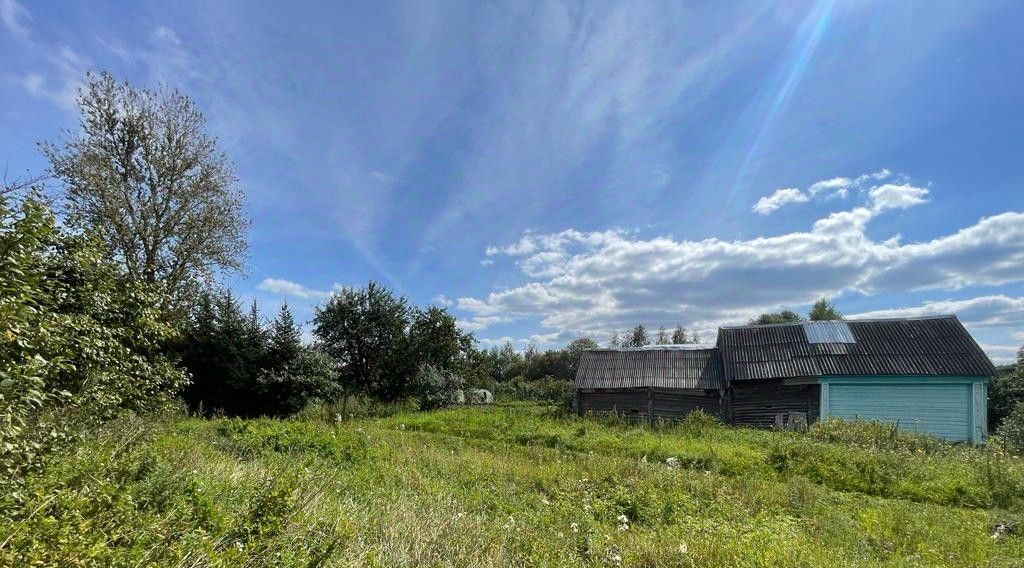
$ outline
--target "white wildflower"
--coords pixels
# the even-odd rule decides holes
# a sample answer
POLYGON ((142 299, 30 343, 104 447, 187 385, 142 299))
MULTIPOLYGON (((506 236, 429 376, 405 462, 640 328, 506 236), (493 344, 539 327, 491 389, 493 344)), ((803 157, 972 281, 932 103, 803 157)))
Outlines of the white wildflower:
POLYGON ((679 546, 679 553, 683 555, 687 554, 688 550, 687 544, 682 542, 679 546))
POLYGON ((673 456, 666 459, 666 463, 669 467, 676 468, 682 467, 679 458, 673 456))
POLYGON ((404 423, 402 423, 399 425, 399 429, 401 430, 405 430, 406 426, 404 423))
POLYGON ((546 498, 542 498, 541 503, 542 501, 542 504, 547 506, 551 504, 551 502, 546 498))
POLYGON ((575 533, 579 532, 579 526, 576 522, 572 522, 570 526, 571 530, 575 533))
POLYGON ((629 518, 624 514, 620 514, 617 519, 619 523, 618 530, 621 532, 627 531, 629 528, 629 518))

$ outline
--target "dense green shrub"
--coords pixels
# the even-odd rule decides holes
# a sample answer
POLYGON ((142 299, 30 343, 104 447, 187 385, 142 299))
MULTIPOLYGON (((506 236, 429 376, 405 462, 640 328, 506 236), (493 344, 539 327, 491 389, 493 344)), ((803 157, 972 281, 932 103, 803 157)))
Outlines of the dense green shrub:
POLYGON ((16 206, 0 195, 0 471, 0 499, 8 503, 22 496, 7 484, 18 484, 26 472, 40 469, 43 458, 86 424, 110 418, 123 411, 148 412, 168 405, 173 394, 186 382, 186 377, 163 352, 163 348, 174 330, 161 319, 156 292, 128 279, 117 265, 105 259, 97 240, 90 235, 72 234, 58 224, 46 203, 31 195, 16 206))
POLYGON ((1005 447, 1012 452, 1019 454, 1024 454, 1024 402, 1018 404, 1012 413, 1004 419, 1000 427, 997 431, 997 435, 1005 447))
POLYGON ((464 383, 461 378, 451 371, 437 368, 429 364, 422 364, 419 369, 415 378, 415 392, 420 408, 424 410, 433 410, 455 403, 459 392, 464 388, 464 383))
POLYGON ((574 394, 573 385, 571 381, 556 378, 550 375, 534 380, 521 376, 515 377, 506 384, 497 385, 495 394, 498 398, 506 400, 515 400, 552 403, 561 406, 567 407, 571 406, 574 394))
POLYGON ((1024 403, 1024 347, 1018 353, 1018 359, 1016 364, 997 369, 997 375, 989 382, 988 413, 989 431, 995 431, 1006 417, 1010 415, 1016 406, 1024 403))

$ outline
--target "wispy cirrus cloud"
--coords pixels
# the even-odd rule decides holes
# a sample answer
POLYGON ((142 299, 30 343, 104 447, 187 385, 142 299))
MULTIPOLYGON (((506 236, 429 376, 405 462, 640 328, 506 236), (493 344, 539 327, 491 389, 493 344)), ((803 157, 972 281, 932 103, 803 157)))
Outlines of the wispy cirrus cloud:
POLYGON ((444 238, 459 224, 476 217, 491 218, 498 209, 509 221, 535 218, 562 198, 562 189, 586 178, 593 189, 587 200, 616 203, 639 195, 660 195, 675 181, 674 151, 660 136, 668 122, 698 105, 737 69, 730 57, 751 48, 757 37, 747 32, 759 26, 775 28, 783 19, 765 5, 747 6, 725 33, 690 27, 682 34, 678 25, 715 8, 675 5, 624 4, 607 7, 543 3, 535 5, 485 10, 484 43, 478 48, 479 79, 489 87, 487 97, 480 101, 478 118, 469 127, 466 159, 460 169, 459 183, 433 218, 423 238, 423 251, 444 238))
POLYGON ((22 38, 26 38, 31 34, 27 23, 32 20, 29 12, 20 4, 15 0, 0 0, 0 21, 8 32, 17 37, 22 38))

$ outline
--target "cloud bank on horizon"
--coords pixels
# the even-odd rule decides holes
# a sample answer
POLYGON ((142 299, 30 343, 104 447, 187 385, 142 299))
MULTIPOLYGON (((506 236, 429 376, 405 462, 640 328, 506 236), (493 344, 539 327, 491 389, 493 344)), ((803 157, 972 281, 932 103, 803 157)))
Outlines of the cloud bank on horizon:
MULTIPOLYGON (((519 318, 536 318, 551 332, 534 336, 533 341, 558 342, 580 336, 605 337, 639 323, 670 326, 682 322, 712 340, 718 326, 740 323, 761 312, 809 304, 821 297, 841 298, 852 294, 872 296, 917 291, 949 291, 997 286, 1024 281, 1024 213, 1004 212, 928 241, 905 243, 898 233, 879 240, 868 235, 869 223, 879 216, 929 203, 930 190, 907 182, 866 185, 891 177, 887 170, 852 178, 834 178, 812 184, 804 195, 807 201, 825 191, 844 199, 855 188, 861 201, 857 206, 832 213, 813 222, 809 230, 733 241, 711 238, 698 241, 678 240, 668 236, 640 238, 628 231, 583 232, 573 229, 547 234, 528 232, 511 245, 487 247, 486 256, 511 258, 528 282, 480 297, 459 297, 456 308, 469 315, 463 326, 477 332, 496 322, 519 318)), ((1011 328, 1024 326, 1024 297, 985 295, 962 300, 930 300, 916 306, 862 312, 851 317, 904 317, 956 313, 971 328, 1011 328)), ((1010 347, 995 348, 997 359, 1006 360, 1010 347)), ((773 198, 789 189, 774 191, 773 198)))

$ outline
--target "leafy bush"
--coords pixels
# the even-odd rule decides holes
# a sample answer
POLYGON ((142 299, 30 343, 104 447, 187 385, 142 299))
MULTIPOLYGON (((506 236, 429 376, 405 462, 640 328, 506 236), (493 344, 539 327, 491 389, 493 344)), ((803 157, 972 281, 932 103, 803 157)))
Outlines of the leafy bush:
POLYGON ((1018 359, 1015 365, 997 369, 997 375, 989 382, 988 412, 989 428, 993 431, 997 430, 1004 419, 1010 415, 1017 406, 1024 403, 1024 347, 1018 352, 1018 359))
POLYGON ((495 395, 504 399, 552 403, 566 407, 571 406, 574 394, 572 382, 548 375, 533 381, 521 376, 514 377, 509 383, 497 387, 495 395))
POLYGON ((458 392, 464 387, 464 383, 460 378, 450 371, 437 368, 429 364, 422 364, 419 369, 415 378, 415 388, 420 408, 424 410, 432 410, 454 404, 458 392))
POLYGON ((701 408, 697 408, 686 415, 679 423, 679 427, 686 430, 701 431, 710 428, 723 426, 718 416, 707 412, 701 408))
POLYGON ((329 400, 340 394, 335 378, 337 363, 330 355, 315 346, 299 346, 295 357, 279 368, 265 371, 260 377, 261 391, 274 415, 287 416, 295 413, 316 401, 329 400))
POLYGON ((1016 408, 1003 421, 997 432, 999 438, 1004 446, 1013 453, 1024 454, 1024 402, 1017 404, 1016 408))
POLYGON ((17 501, 22 493, 6 485, 18 485, 26 472, 39 470, 44 457, 63 444, 86 423, 112 418, 121 411, 148 412, 169 405, 172 396, 186 381, 186 377, 161 350, 174 331, 161 319, 156 292, 126 278, 120 268, 105 259, 97 240, 90 235, 71 234, 58 225, 48 206, 33 195, 26 198, 16 208, 0 195, 0 471, 0 494, 17 501))

